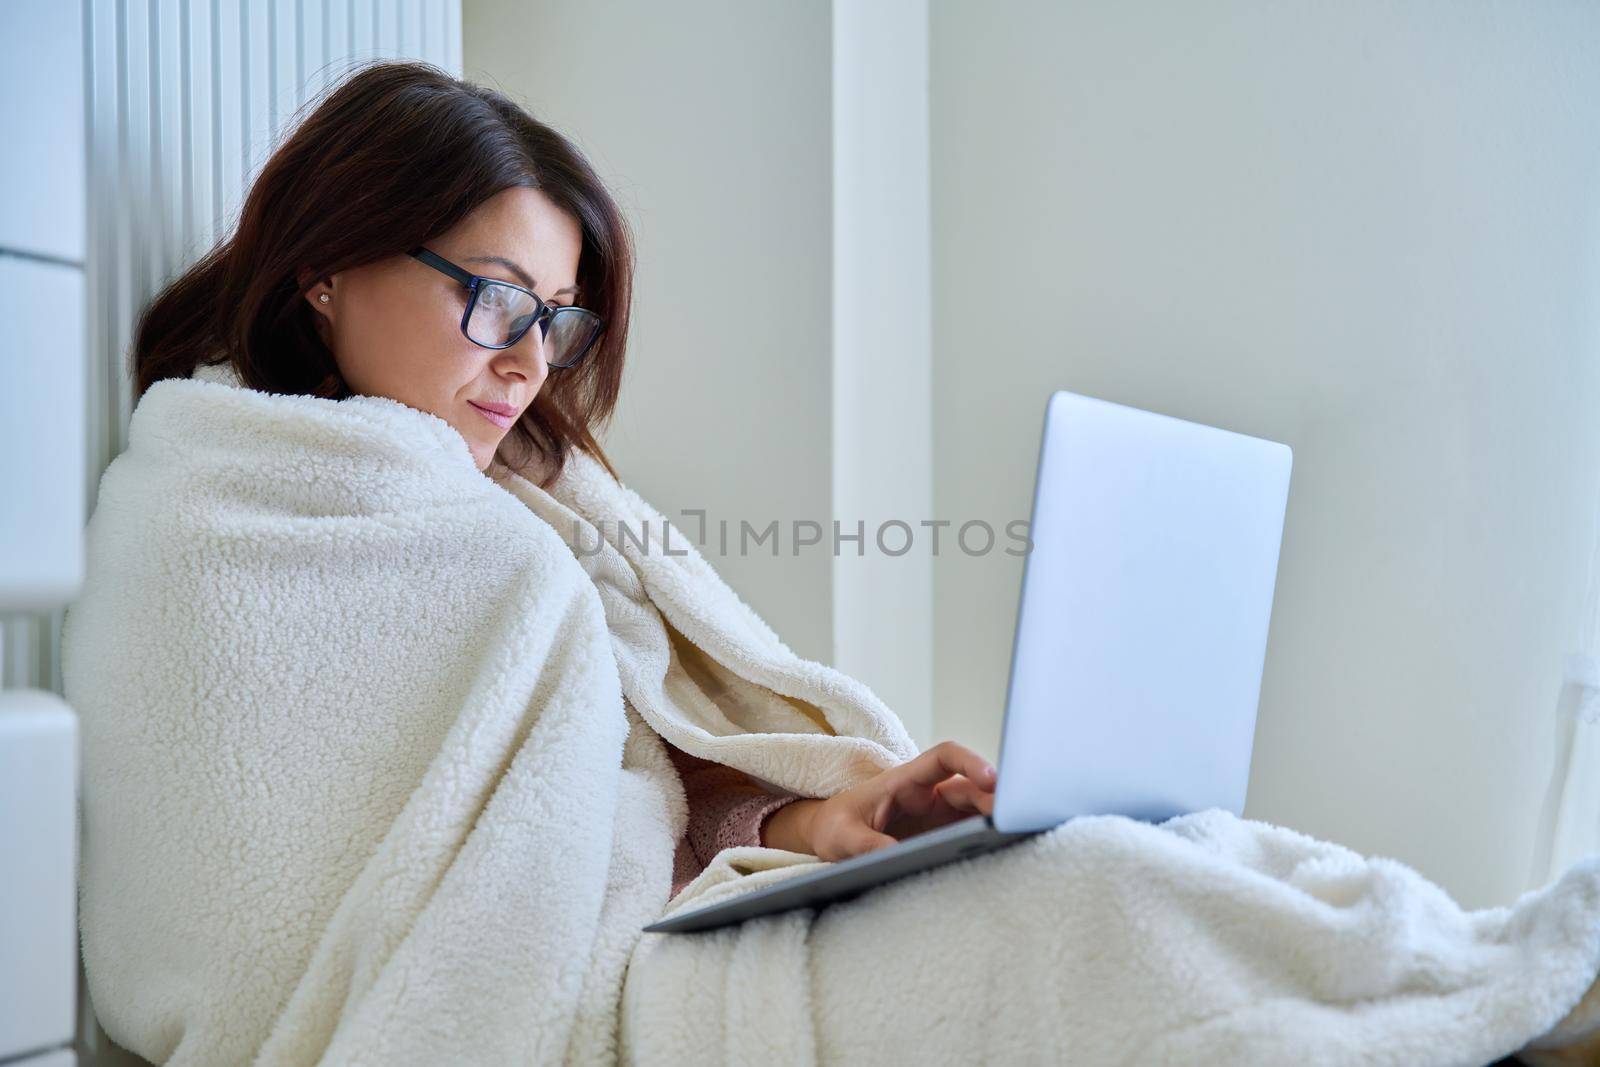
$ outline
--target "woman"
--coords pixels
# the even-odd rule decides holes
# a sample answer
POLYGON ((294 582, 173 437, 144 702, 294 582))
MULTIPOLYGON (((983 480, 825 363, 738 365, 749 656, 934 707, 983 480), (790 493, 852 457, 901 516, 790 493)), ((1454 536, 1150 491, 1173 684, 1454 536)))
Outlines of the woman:
POLYGON ((1213 809, 1152 826, 1123 817, 1082 817, 1012 848, 901 879, 816 914, 802 908, 702 936, 643 935, 662 910, 864 852, 993 807, 994 770, 953 741, 919 751, 896 716, 859 681, 793 654, 692 550, 648 556, 600 528, 606 517, 662 518, 617 480, 592 433, 613 413, 625 355, 632 263, 628 232, 612 200, 574 147, 501 96, 413 63, 363 69, 323 101, 261 171, 234 234, 165 290, 143 314, 132 355, 136 394, 128 447, 107 469, 86 535, 86 583, 62 622, 62 684, 83 725, 79 925, 90 994, 108 1035, 157 1063, 229 1064, 665 1062, 757 1061, 784 1047, 832 1061, 1308 1062, 1319 1049, 1344 1049, 1343 1062, 1478 1062, 1567 1020, 1587 1037, 1597 1005, 1574 1009, 1600 953, 1600 865, 1574 870, 1555 891, 1466 920, 1443 894, 1407 869, 1213 809))
MULTIPOLYGON (((387 397, 444 420, 464 438, 479 469, 499 481, 511 470, 545 487, 555 482, 573 449, 585 450, 613 470, 594 435, 615 410, 626 355, 633 265, 629 228, 611 196, 573 143, 499 94, 418 63, 387 63, 360 70, 335 90, 270 158, 244 205, 237 232, 156 297, 142 318, 131 360, 136 399, 160 379, 189 377, 198 365, 227 359, 247 387, 268 393, 387 397)), ((685 886, 724 846, 759 844, 839 860, 978 812, 992 812, 994 770, 972 749, 947 741, 865 783, 825 799, 775 795, 734 769, 670 749, 689 796, 690 822, 675 863, 673 892, 685 886)))

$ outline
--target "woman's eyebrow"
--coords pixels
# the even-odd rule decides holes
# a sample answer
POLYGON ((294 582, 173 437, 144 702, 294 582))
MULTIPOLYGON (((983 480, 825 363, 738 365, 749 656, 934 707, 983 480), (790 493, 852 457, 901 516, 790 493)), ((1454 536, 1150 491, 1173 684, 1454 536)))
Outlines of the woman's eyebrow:
MULTIPOLYGON (((536 281, 515 262, 501 256, 480 255, 467 257, 463 261, 471 263, 491 263, 501 265, 512 271, 518 280, 531 290, 536 290, 537 286, 536 281)), ((580 294, 581 290, 575 286, 569 286, 548 295, 554 296, 566 293, 580 294)))

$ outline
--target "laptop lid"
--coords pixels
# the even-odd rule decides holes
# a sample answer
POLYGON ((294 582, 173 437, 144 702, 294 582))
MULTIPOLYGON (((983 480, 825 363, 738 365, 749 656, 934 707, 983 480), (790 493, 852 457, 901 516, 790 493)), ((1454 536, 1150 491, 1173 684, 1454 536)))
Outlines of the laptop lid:
POLYGON ((1154 822, 1214 806, 1243 813, 1293 454, 1284 444, 1062 390, 1047 400, 1005 706, 993 824, 1003 832, 1045 830, 1079 814, 1121 814, 1154 822))

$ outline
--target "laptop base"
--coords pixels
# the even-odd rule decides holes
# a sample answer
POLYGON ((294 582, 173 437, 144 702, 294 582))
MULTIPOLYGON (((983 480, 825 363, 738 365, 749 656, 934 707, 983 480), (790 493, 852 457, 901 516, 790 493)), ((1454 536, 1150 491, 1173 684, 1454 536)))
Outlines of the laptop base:
POLYGON ((891 845, 840 861, 819 865, 819 869, 756 891, 673 916, 644 927, 643 932, 693 932, 735 924, 746 919, 802 907, 816 908, 855 897, 864 891, 905 876, 1014 843, 1044 831, 1006 833, 996 829, 988 815, 974 815, 942 827, 906 838, 891 845))

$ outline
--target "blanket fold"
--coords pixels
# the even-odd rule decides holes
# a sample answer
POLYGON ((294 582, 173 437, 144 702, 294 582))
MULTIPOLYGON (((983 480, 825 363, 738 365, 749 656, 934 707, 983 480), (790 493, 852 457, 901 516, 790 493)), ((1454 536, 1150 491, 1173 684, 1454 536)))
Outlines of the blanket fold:
POLYGON ((1214 809, 1151 825, 1115 816, 1085 817, 1005 849, 903 879, 820 911, 799 910, 697 935, 640 934, 658 916, 804 873, 818 858, 760 846, 728 849, 670 901, 674 847, 687 821, 683 790, 663 741, 797 795, 827 797, 918 754, 901 721, 860 680, 796 655, 659 512, 581 451, 551 486, 478 472, 465 442, 447 422, 383 397, 322 398, 256 393, 223 365, 152 385, 133 412, 127 449, 106 469, 87 531, 86 583, 62 624, 63 690, 82 718, 80 930, 90 998, 108 1035, 149 1060, 180 1065, 947 1062, 1482 1064, 1533 1042, 1555 1055, 1600 1031, 1600 856, 1507 907, 1466 913, 1409 867, 1214 809))

